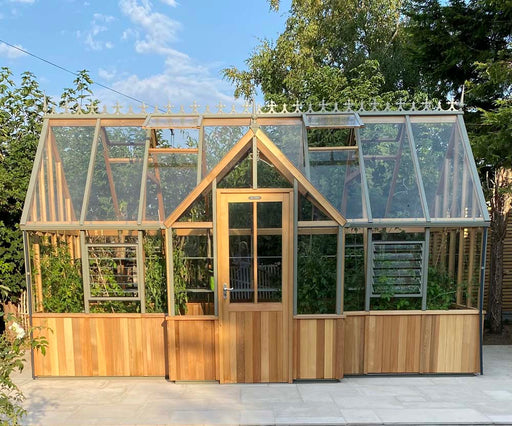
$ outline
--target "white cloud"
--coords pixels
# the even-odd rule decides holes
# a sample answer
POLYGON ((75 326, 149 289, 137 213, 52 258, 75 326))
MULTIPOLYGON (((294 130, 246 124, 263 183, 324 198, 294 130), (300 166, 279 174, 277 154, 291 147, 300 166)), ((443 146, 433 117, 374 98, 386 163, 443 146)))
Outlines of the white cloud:
POLYGON ((177 1, 173 0, 161 0, 161 2, 168 5, 172 7, 177 7, 178 5, 177 1))
MULTIPOLYGON (((162 58, 162 69, 149 75, 140 75, 132 73, 119 73, 113 77, 111 70, 104 70, 100 71, 113 89, 137 99, 144 100, 147 104, 158 105, 162 108, 169 102, 176 106, 174 111, 178 111, 180 105, 184 106, 187 112, 194 99, 200 104, 203 111, 207 104, 214 110, 214 106, 220 101, 227 105, 226 110, 230 109, 234 98, 226 93, 232 93, 230 85, 217 76, 217 68, 213 66, 199 63, 184 52, 175 49, 171 44, 177 40, 177 34, 183 25, 166 15, 155 11, 149 0, 119 0, 119 6, 122 13, 129 18, 132 26, 122 32, 121 39, 133 41, 133 48, 138 54, 153 55, 162 58)), ((134 102, 106 90, 95 93, 104 104, 110 107, 118 101, 123 104, 127 105, 134 102)), ((174 7, 178 5, 175 0, 160 0, 166 4, 174 7)), ((122 111, 127 112, 126 108, 122 111)))
POLYGON ((107 69, 100 68, 98 71, 98 75, 101 79, 106 80, 108 81, 113 79, 116 75, 116 71, 115 70, 111 71, 105 70, 107 69))
POLYGON ((153 11, 151 3, 147 0, 141 0, 141 4, 136 0, 120 0, 119 4, 122 13, 129 17, 132 22, 139 27, 144 34, 144 38, 136 37, 135 48, 138 53, 155 53, 163 55, 172 54, 176 51, 169 51, 169 43, 176 40, 176 33, 181 27, 180 23, 163 14, 153 11))
POLYGON ((77 38, 83 38, 86 45, 92 50, 98 51, 105 49, 110 49, 114 47, 114 45, 111 41, 107 41, 101 40, 98 36, 103 33, 108 31, 109 27, 108 25, 116 19, 113 16, 105 15, 98 13, 93 14, 93 19, 90 24, 90 28, 86 32, 76 31, 77 38))
MULTIPOLYGON (((15 59, 25 55, 26 54, 14 48, 3 43, 0 43, 0 57, 5 57, 9 59, 15 59)), ((17 44, 15 46, 19 48, 23 48, 21 45, 17 44)))

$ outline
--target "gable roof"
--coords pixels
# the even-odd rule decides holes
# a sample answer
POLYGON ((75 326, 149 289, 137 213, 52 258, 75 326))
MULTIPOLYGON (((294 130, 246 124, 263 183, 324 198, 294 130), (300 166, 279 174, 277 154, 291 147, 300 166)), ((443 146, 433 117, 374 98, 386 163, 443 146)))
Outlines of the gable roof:
POLYGON ((211 171, 177 207, 165 220, 164 224, 167 228, 171 227, 200 195, 206 192, 215 179, 219 179, 226 175, 243 157, 252 147, 252 141, 255 136, 257 149, 261 151, 270 162, 291 182, 297 180, 300 192, 313 198, 319 206, 324 212, 341 226, 345 226, 346 220, 341 214, 313 185, 279 149, 262 130, 258 128, 254 130, 251 128, 235 145, 211 171))

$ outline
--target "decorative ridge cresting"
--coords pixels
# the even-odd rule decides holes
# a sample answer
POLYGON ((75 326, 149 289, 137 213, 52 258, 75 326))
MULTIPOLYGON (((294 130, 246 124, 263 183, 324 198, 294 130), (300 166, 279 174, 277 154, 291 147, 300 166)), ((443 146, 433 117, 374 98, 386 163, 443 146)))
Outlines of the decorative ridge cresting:
POLYGON ((233 103, 230 108, 220 101, 213 109, 207 104, 203 108, 195 101, 186 109, 184 105, 177 106, 169 103, 161 109, 158 105, 150 108, 143 102, 136 111, 131 104, 126 108, 117 103, 109 109, 105 104, 100 108, 96 106, 85 108, 65 104, 61 107, 49 106, 45 96, 43 112, 49 115, 120 115, 124 116, 137 115, 223 115, 245 115, 249 114, 264 115, 295 115, 304 113, 311 114, 323 114, 363 112, 403 113, 426 112, 461 112, 464 106, 461 102, 457 102, 452 98, 449 102, 444 104, 440 101, 436 102, 428 99, 419 103, 400 100, 394 104, 374 98, 371 102, 361 101, 357 103, 348 100, 340 106, 339 102, 329 103, 323 100, 316 104, 295 102, 291 104, 286 103, 278 104, 271 100, 263 105, 251 102, 240 104, 233 103))

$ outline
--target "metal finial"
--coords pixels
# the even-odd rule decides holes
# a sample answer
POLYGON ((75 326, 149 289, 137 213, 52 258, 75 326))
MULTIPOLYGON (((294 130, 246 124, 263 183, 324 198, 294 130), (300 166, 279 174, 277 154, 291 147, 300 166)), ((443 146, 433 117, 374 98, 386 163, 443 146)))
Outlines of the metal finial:
POLYGON ((294 107, 294 111, 292 112, 299 113, 301 112, 302 104, 297 100, 294 104, 292 104, 293 109, 294 107))
POLYGON ((361 99, 360 104, 359 111, 363 112, 364 111, 365 111, 364 101, 362 100, 361 99))
POLYGON ((237 113, 236 106, 233 102, 230 113, 232 114, 236 114, 237 113))
POLYGON ((283 107, 281 113, 289 113, 289 111, 287 109, 287 104, 285 103, 284 102, 283 107))
POLYGON ((346 103, 345 101, 344 107, 345 105, 346 111, 352 111, 352 103, 350 99, 348 99, 346 103))
POLYGON ((108 109, 106 103, 103 107, 103 109, 102 113, 104 114, 108 114, 108 109))
POLYGON ((69 105, 67 99, 64 104, 63 109, 65 114, 69 113, 69 105))
POLYGON ((334 105, 333 112, 339 112, 338 106, 338 102, 335 102, 334 105))
POLYGON ((219 114, 224 113, 225 104, 224 106, 220 100, 219 103, 218 102, 217 107, 218 111, 217 111, 219 114))
POLYGON ((454 111, 456 110, 455 105, 455 100, 453 96, 450 101, 450 105, 449 109, 450 111, 454 111))
POLYGON ((190 106, 192 113, 198 113, 198 108, 201 106, 194 100, 192 104, 191 106, 190 104, 190 106))
POLYGON ((411 105, 410 111, 415 111, 417 109, 416 106, 414 99, 411 105))
POLYGON ((182 105, 180 105, 179 115, 180 114, 185 114, 184 106, 182 105))
POLYGON ((423 102, 424 106, 423 110, 426 111, 430 110, 430 102, 427 97, 426 100, 423 102))
POLYGON ((314 112, 313 109, 311 102, 310 104, 309 102, 308 107, 307 113, 312 113, 314 112))
POLYGON ((166 112, 169 114, 173 113, 172 112, 173 107, 174 109, 174 105, 172 105, 169 101, 166 106, 166 112))
POLYGON ((269 107, 269 113, 275 113, 275 107, 278 105, 272 100, 271 99, 268 105, 269 107))
POLYGON ((320 107, 320 112, 326 112, 326 103, 324 99, 322 99, 322 101, 318 104, 320 107))
POLYGON ((209 105, 206 105, 205 107, 205 111, 203 111, 207 114, 210 114, 211 112, 209 105))
POLYGON ((43 113, 46 114, 48 110, 47 96, 45 95, 44 94, 43 101, 43 113))
POLYGON ((144 102, 142 102, 140 109, 141 109, 141 113, 145 114, 146 112, 147 114, 146 107, 146 106, 144 102))
POLYGON ((128 108, 128 114, 134 114, 134 111, 132 105, 130 104, 128 108))
POLYGON ((372 104, 372 111, 377 111, 378 109, 378 103, 376 98, 374 97, 372 104))
POLYGON ((243 104, 243 113, 247 113, 247 114, 251 113, 250 109, 252 105, 252 104, 247 101, 243 104))
POLYGON ((404 108, 404 103, 402 98, 400 98, 397 104, 398 110, 398 111, 402 111, 404 110, 403 106, 404 108))
POLYGON ((436 110, 439 111, 443 111, 442 104, 440 100, 439 100, 437 104, 437 106, 436 110))
POLYGON ((390 101, 386 102, 385 109, 385 111, 391 111, 391 106, 389 102, 390 101))

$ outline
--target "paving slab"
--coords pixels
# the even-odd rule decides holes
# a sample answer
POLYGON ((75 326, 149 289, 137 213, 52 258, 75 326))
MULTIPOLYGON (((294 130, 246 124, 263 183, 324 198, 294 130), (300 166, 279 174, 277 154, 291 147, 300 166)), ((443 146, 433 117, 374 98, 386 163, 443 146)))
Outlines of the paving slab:
POLYGON ((413 424, 512 424, 512 346, 485 346, 484 351, 484 375, 428 376, 389 376, 346 377, 340 382, 298 382, 293 384, 223 385, 208 383, 173 383, 161 378, 40 378, 33 381, 29 367, 14 379, 26 396, 25 406, 28 412, 22 424, 31 425, 105 425, 240 424, 244 425, 303 424, 348 424, 352 425, 413 424))

